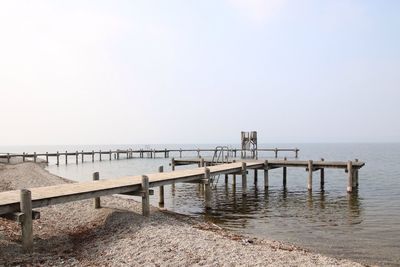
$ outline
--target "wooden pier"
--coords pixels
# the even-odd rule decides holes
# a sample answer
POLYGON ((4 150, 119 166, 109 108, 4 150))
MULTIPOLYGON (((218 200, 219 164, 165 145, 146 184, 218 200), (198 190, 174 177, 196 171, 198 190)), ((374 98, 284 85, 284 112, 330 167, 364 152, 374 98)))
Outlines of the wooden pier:
POLYGON ((140 176, 124 177, 116 179, 104 180, 99 180, 99 173, 93 173, 93 181, 35 188, 0 192, 0 216, 20 222, 22 231, 22 244, 24 251, 30 252, 33 248, 33 235, 32 220, 39 218, 41 214, 33 209, 41 207, 92 198, 94 199, 94 208, 101 208, 100 197, 113 194, 122 194, 142 196, 142 212, 143 216, 149 216, 150 212, 149 196, 152 192, 151 187, 160 187, 160 207, 164 202, 164 193, 163 186, 180 182, 201 183, 205 188, 205 209, 211 209, 211 201, 213 177, 224 174, 226 183, 231 175, 234 180, 238 174, 242 177, 242 195, 247 196, 247 174, 249 169, 254 170, 256 179, 259 170, 264 171, 264 187, 268 188, 269 181, 268 173, 269 169, 284 168, 284 184, 286 184, 286 167, 303 167, 308 171, 307 184, 308 190, 312 190, 313 171, 321 170, 321 186, 323 186, 323 169, 328 168, 346 169, 348 175, 347 192, 351 193, 358 184, 358 170, 363 167, 364 163, 357 160, 345 162, 314 161, 280 160, 266 160, 260 161, 256 160, 217 164, 203 158, 190 160, 172 160, 172 166, 173 171, 177 165, 196 164, 201 165, 198 168, 168 172, 163 172, 163 168, 159 167, 159 172, 140 176))
MULTIPOLYGON (((6 159, 9 164, 13 158, 22 158, 23 163, 29 159, 36 162, 39 157, 48 163, 50 158, 55 158, 56 165, 60 165, 61 161, 67 164, 74 162, 76 164, 83 163, 86 161, 84 160, 93 162, 96 160, 100 161, 107 160, 131 159, 134 158, 152 158, 161 157, 168 158, 172 155, 182 158, 184 153, 186 154, 191 153, 191 154, 195 153, 199 159, 204 154, 216 153, 218 149, 203 149, 199 148, 191 149, 166 149, 134 149, 98 151, 75 151, 73 152, 63 151, 41 153, 26 153, 18 154, 6 153, 0 154, 0 159, 6 159)), ((278 158, 278 152, 293 152, 295 158, 298 158, 299 150, 298 148, 258 148, 257 151, 253 151, 252 155, 258 155, 259 152, 269 152, 273 153, 274 157, 278 158)), ((233 148, 228 151, 235 159, 242 151, 242 149, 233 148)))

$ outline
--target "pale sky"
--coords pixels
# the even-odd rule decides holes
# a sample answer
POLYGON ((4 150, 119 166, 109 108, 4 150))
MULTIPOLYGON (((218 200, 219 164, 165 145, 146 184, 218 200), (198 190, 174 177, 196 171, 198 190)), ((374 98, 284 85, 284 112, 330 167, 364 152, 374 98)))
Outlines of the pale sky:
POLYGON ((105 144, 168 143, 239 143, 241 130, 258 130, 260 142, 400 142, 400 1, 302 0, 290 0, 130 1, 32 1, 0 0, 0 145, 105 144))

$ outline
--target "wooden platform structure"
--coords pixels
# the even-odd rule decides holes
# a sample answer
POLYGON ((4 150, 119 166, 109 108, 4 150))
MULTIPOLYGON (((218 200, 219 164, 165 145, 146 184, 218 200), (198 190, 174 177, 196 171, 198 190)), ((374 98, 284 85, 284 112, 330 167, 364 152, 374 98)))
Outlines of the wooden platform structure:
MULTIPOLYGON (((207 153, 215 153, 217 149, 203 149, 199 148, 189 149, 134 149, 115 150, 101 151, 103 150, 95 151, 89 151, 59 152, 59 151, 51 153, 48 152, 44 153, 25 153, 20 154, 10 153, 4 153, 0 154, 0 159, 6 159, 9 164, 12 158, 19 157, 24 162, 29 159, 36 162, 38 158, 43 158, 47 163, 51 157, 56 159, 56 164, 59 165, 62 159, 66 164, 70 163, 69 160, 77 164, 85 162, 85 157, 89 159, 92 163, 96 160, 102 161, 105 160, 113 160, 139 158, 153 158, 160 157, 169 158, 172 154, 182 158, 184 153, 196 153, 198 158, 207 153)), ((299 150, 298 148, 257 148, 257 150, 251 154, 258 155, 259 152, 272 152, 277 159, 278 157, 278 152, 293 152, 295 158, 298 158, 299 150)), ((243 150, 241 149, 233 148, 229 151, 234 158, 243 150)))
POLYGON ((160 187, 160 205, 164 204, 164 185, 173 184, 181 182, 194 182, 203 184, 205 188, 205 209, 211 208, 211 188, 212 178, 218 175, 225 175, 226 183, 230 174, 235 180, 237 175, 242 176, 242 195, 247 196, 247 174, 249 169, 254 169, 256 179, 258 170, 264 170, 264 186, 268 189, 268 170, 276 168, 305 167, 308 171, 308 189, 312 191, 312 172, 326 168, 336 168, 345 169, 349 174, 347 190, 350 194, 353 188, 358 185, 358 170, 363 167, 364 163, 356 161, 343 162, 279 160, 272 160, 258 161, 258 160, 235 162, 223 164, 215 164, 203 159, 195 159, 191 160, 172 160, 173 171, 176 165, 197 164, 201 167, 187 170, 178 170, 164 173, 161 165, 158 173, 106 180, 99 180, 99 173, 93 173, 93 181, 42 187, 12 191, 0 192, 0 216, 20 222, 22 231, 22 246, 25 252, 31 252, 33 248, 33 235, 32 220, 40 217, 40 213, 32 209, 86 199, 94 198, 94 208, 100 208, 100 197, 115 194, 137 195, 142 197, 142 212, 144 216, 149 216, 150 212, 149 196, 151 192, 150 187, 160 187), (215 166, 207 166, 212 164, 215 166))

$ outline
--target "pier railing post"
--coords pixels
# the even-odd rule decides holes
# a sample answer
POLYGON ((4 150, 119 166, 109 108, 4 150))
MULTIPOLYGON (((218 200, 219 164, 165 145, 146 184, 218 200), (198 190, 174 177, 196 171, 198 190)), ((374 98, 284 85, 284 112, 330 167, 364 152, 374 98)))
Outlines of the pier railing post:
POLYGON ((205 203, 206 209, 211 209, 211 193, 210 176, 210 170, 209 168, 205 168, 204 178, 205 190, 205 203))
POLYGON ((350 193, 352 192, 353 186, 353 172, 352 161, 348 161, 347 167, 348 175, 348 179, 347 192, 350 193))
POLYGON ((313 162, 314 161, 310 160, 308 162, 308 172, 309 170, 308 177, 308 183, 307 187, 309 191, 312 191, 312 184, 313 168, 313 162))
POLYGON ((269 186, 269 181, 268 166, 268 160, 265 160, 264 163, 264 187, 266 190, 269 186))
POLYGON ((298 148, 295 148, 295 158, 298 158, 298 154, 299 150, 298 148))
POLYGON ((247 195, 247 169, 246 162, 242 162, 242 168, 241 172, 242 176, 242 195, 245 196, 247 195))
POLYGON ((110 148, 109 155, 109 161, 113 160, 112 159, 112 151, 110 148))
POLYGON ((275 154, 275 158, 279 157, 278 156, 278 149, 276 147, 274 150, 275 154))
MULTIPOLYGON (((99 209, 101 206, 100 201, 100 197, 95 197, 94 200, 94 207, 95 209, 99 209)), ((99 179, 99 172, 94 172, 93 175, 93 181, 98 181, 99 179)))
MULTIPOLYGON (((164 186, 160 186, 159 191, 159 207, 162 208, 164 207, 164 186)), ((163 166, 159 166, 158 171, 160 173, 161 173, 165 170, 163 170, 163 166)))
POLYGON ((46 152, 46 163, 49 163, 49 159, 48 152, 46 152))
POLYGON ((149 180, 148 176, 144 175, 142 175, 142 215, 148 217, 150 214, 150 209, 149 192, 149 180))
POLYGON ((100 149, 99 152, 99 161, 102 161, 102 153, 100 149))
POLYGON ((23 251, 29 253, 33 251, 33 235, 32 206, 31 191, 24 189, 23 188, 20 192, 20 209, 21 211, 24 215, 23 219, 21 223, 22 237, 22 245, 23 251))
POLYGON ((180 155, 180 158, 182 158, 182 151, 181 147, 179 151, 180 155))
POLYGON ((78 156, 79 154, 77 150, 75 154, 76 161, 76 165, 78 165, 78 156))
POLYGON ((81 162, 84 163, 84 152, 82 149, 81 156, 81 162))

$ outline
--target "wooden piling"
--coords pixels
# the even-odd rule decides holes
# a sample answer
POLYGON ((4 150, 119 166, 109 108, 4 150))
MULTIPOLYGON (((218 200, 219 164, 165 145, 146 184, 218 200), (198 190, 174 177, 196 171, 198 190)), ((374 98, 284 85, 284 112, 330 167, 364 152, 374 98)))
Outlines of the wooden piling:
POLYGON ((113 160, 112 159, 112 150, 110 150, 109 153, 109 161, 113 160))
POLYGON ((199 159, 200 157, 200 149, 198 147, 197 151, 197 155, 199 159))
MULTIPOLYGON (((159 191, 159 207, 162 208, 164 207, 164 186, 160 186, 159 191)), ((160 173, 161 173, 165 170, 163 170, 163 166, 159 166, 158 171, 160 173)))
POLYGON ((75 153, 76 166, 77 164, 78 166, 78 156, 79 154, 77 150, 75 153))
POLYGON ((92 162, 94 162, 94 154, 95 156, 94 150, 92 150, 92 162))
POLYGON ((254 169, 254 184, 257 185, 258 181, 258 169, 254 169))
POLYGON ((24 189, 23 188, 20 192, 20 208, 21 212, 25 215, 21 223, 22 237, 22 247, 23 251, 27 253, 31 253, 33 250, 33 231, 32 210, 32 206, 31 191, 24 189))
POLYGON ((242 162, 242 195, 245 196, 247 195, 247 169, 246 162, 242 162))
POLYGON ((205 168, 204 178, 205 190, 205 205, 206 209, 211 209, 212 205, 211 204, 211 193, 210 176, 210 170, 209 168, 205 168))
POLYGON ((102 153, 100 149, 99 152, 99 161, 102 161, 102 153))
POLYGON ((182 158, 182 151, 181 147, 179 151, 180 155, 180 158, 182 158))
POLYGON ((7 153, 7 162, 10 163, 10 153, 7 153))
POLYGON ((269 182, 268 167, 268 160, 265 160, 264 165, 264 187, 266 190, 269 186, 269 182))
MULTIPOLYGON (((324 168, 321 168, 320 171, 320 186, 322 190, 324 187, 324 176, 325 178, 324 172, 324 168)), ((324 158, 321 158, 322 163, 324 160, 324 158)))
MULTIPOLYGON (((95 197, 94 200, 94 208, 97 209, 101 208, 100 199, 100 197, 95 197)), ((99 172, 94 172, 93 175, 93 181, 98 181, 99 179, 99 172)))
POLYGON ((228 178, 229 180, 228 175, 229 174, 225 174, 225 184, 229 183, 228 182, 228 178))
POLYGON ((148 176, 144 175, 142 175, 142 215, 148 217, 150 214, 150 208, 149 191, 149 180, 148 176))
MULTIPOLYGON (((359 171, 357 168, 354 173, 355 175, 354 180, 355 178, 355 186, 358 187, 359 185, 359 171)), ((355 162, 359 162, 359 160, 357 159, 355 159, 355 162)))
POLYGON ((37 160, 37 155, 35 151, 34 153, 34 161, 36 164, 37 160))
POLYGON ((298 158, 298 153, 299 149, 297 148, 295 148, 295 158, 298 158))
POLYGON ((171 167, 172 171, 175 171, 175 160, 173 157, 171 160, 171 167))
POLYGON ((23 156, 22 157, 24 163, 25 161, 25 152, 23 152, 23 156))
POLYGON ((278 156, 278 149, 276 147, 274 150, 275 154, 275 158, 279 157, 278 156))
POLYGON ((57 151, 56 155, 56 159, 57 161, 56 165, 59 166, 59 152, 57 151))
POLYGON ((204 158, 201 158, 200 161, 200 166, 198 167, 205 167, 205 163, 204 158))
POLYGON ((82 149, 81 156, 81 162, 84 163, 84 152, 82 149))
POLYGON ((353 186, 353 172, 352 161, 348 161, 347 167, 348 175, 348 179, 347 192, 350 193, 352 192, 353 186))
POLYGON ((313 168, 313 162, 314 161, 310 160, 308 162, 308 183, 307 187, 310 192, 312 189, 312 184, 313 168))
POLYGON ((46 163, 49 163, 49 159, 48 152, 46 152, 46 163))
POLYGON ((65 163, 67 166, 68 162, 68 154, 67 153, 69 152, 65 151, 65 163))
MULTIPOLYGON (((283 187, 286 188, 287 182, 287 167, 283 167, 283 187)), ((284 157, 284 161, 288 160, 286 159, 288 158, 284 157)))

